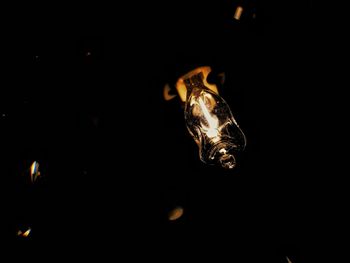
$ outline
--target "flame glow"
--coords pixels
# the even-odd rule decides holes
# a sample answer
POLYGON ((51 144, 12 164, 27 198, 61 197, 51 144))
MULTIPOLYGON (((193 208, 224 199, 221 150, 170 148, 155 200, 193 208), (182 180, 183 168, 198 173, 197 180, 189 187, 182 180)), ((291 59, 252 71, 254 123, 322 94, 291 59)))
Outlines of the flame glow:
POLYGON ((211 67, 207 66, 203 66, 205 67, 200 67, 193 70, 180 77, 177 81, 176 86, 176 88, 182 102, 185 102, 186 100, 187 89, 184 83, 184 80, 198 74, 198 73, 202 72, 203 74, 203 81, 204 85, 212 91, 217 94, 219 94, 217 86, 215 84, 211 84, 207 82, 207 78, 209 74, 211 71, 211 67))
POLYGON ((176 95, 170 94, 171 90, 170 86, 168 85, 170 84, 166 84, 163 89, 163 96, 164 100, 168 101, 171 100, 176 97, 176 95))
POLYGON ((243 11, 243 8, 240 6, 238 6, 235 12, 234 17, 236 20, 240 20, 241 15, 243 11))
POLYGON ((170 217, 168 217, 170 221, 174 221, 178 219, 183 215, 184 211, 185 210, 181 207, 178 207, 174 208, 174 209, 170 211, 169 216, 170 217))
POLYGON ((23 235, 21 236, 28 237, 31 231, 30 227, 29 229, 22 234, 23 235))
POLYGON ((31 228, 27 228, 29 229, 27 230, 24 232, 23 233, 20 229, 17 233, 17 236, 26 237, 28 237, 31 231, 31 228))
MULTIPOLYGON (((234 119, 228 105, 222 97, 212 88, 208 86, 207 78, 210 71, 210 67, 201 67, 190 72, 178 79, 176 85, 180 98, 185 104, 184 115, 188 131, 192 136, 199 148, 199 156, 202 162, 209 164, 218 164, 227 169, 233 169, 236 165, 236 159, 235 154, 245 149, 246 140, 244 135, 234 119)), ((224 75, 222 75, 222 83, 224 80, 224 75)))

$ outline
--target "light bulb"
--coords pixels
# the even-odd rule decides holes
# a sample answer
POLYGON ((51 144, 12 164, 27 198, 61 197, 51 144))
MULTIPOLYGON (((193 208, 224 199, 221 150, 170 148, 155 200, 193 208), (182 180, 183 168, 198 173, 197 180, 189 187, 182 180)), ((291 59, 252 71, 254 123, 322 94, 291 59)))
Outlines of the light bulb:
POLYGON ((199 147, 199 154, 201 161, 207 164, 219 164, 224 168, 231 169, 236 166, 236 157, 238 153, 244 150, 246 144, 246 140, 245 136, 235 120, 229 107, 225 100, 212 90, 205 86, 203 73, 200 72, 183 80, 186 87, 185 116, 186 125, 190 133, 199 147))

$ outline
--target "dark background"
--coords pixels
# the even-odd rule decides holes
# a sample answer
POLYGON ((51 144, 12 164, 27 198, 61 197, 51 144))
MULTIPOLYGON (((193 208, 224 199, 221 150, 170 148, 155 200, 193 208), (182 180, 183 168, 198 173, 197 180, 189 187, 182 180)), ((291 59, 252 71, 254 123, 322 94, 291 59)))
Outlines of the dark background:
POLYGON ((139 256, 143 258, 198 260, 208 259, 215 262, 286 262, 284 256, 301 263, 310 252, 313 218, 318 205, 313 194, 313 163, 309 157, 315 150, 310 139, 313 111, 309 106, 312 92, 311 77, 311 2, 283 4, 228 0, 214 1, 209 5, 200 1, 132 2, 110 6, 93 3, 77 6, 24 7, 10 18, 16 23, 6 36, 6 59, 1 99, 1 130, 3 141, 2 190, 4 203, 3 216, 5 222, 3 236, 6 243, 26 249, 36 258, 49 249, 52 256, 68 256, 108 258, 119 260, 125 256, 129 259, 139 256), (178 100, 163 102, 162 90, 165 83, 175 84, 176 78, 201 65, 210 65, 215 72, 226 72, 226 82, 220 91, 247 137, 248 145, 236 170, 227 171, 200 163, 198 149, 185 127, 182 110, 178 100), (33 161, 39 161, 42 176, 34 185, 29 182, 29 167, 33 161), (168 221, 168 212, 177 206, 184 207, 184 215, 178 221, 168 221), (31 234, 26 240, 16 236, 18 229, 31 227, 31 234), (240 21, 233 20, 233 14, 239 4, 245 8, 240 21))

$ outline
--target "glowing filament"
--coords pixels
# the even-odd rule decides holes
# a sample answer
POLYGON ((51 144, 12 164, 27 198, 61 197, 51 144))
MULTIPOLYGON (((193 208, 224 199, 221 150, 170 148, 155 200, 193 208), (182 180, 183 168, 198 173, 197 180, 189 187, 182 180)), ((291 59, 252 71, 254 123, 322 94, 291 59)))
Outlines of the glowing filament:
POLYGON ((212 116, 209 112, 201 97, 200 99, 199 97, 199 104, 203 113, 205 119, 208 124, 208 128, 206 132, 206 135, 210 138, 214 138, 218 136, 219 134, 218 127, 219 121, 217 117, 216 116, 212 116))

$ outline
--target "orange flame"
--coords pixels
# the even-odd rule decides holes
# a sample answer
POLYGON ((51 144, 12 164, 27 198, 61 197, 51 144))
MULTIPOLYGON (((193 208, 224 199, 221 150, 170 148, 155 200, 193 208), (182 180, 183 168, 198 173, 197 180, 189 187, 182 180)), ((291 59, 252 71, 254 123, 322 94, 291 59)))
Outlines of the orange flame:
POLYGON ((200 67, 195 69, 191 71, 179 78, 176 84, 176 88, 180 97, 182 102, 185 102, 186 100, 186 96, 187 90, 185 85, 184 82, 185 79, 190 78, 195 75, 196 75, 201 72, 203 73, 203 84, 215 93, 218 94, 219 94, 217 86, 215 84, 211 84, 207 82, 207 77, 211 71, 211 67, 207 66, 203 66, 205 67, 200 67))

